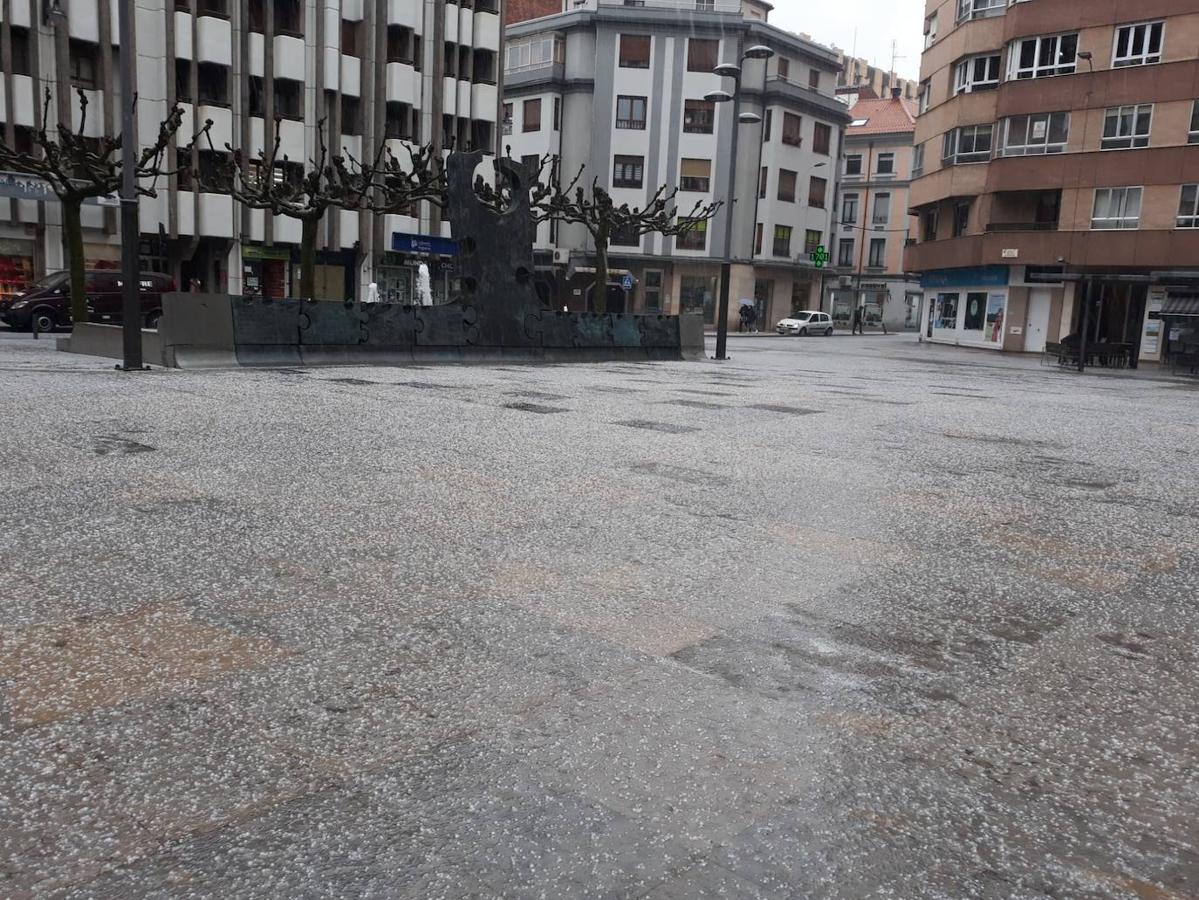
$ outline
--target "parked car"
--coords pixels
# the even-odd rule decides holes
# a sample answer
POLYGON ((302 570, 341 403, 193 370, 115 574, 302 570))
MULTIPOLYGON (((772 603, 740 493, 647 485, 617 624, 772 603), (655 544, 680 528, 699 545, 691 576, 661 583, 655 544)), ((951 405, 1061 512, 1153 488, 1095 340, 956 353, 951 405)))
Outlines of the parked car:
MULTIPOLYGON (((7 302, 0 300, 0 319, 14 329, 46 332, 71 325, 69 273, 62 271, 49 274, 22 292, 16 294, 7 302)), ((117 324, 122 322, 122 274, 116 270, 88 270, 85 274, 89 319, 94 322, 117 324)), ((163 273, 143 272, 140 276, 141 315, 143 327, 155 329, 161 316, 163 293, 176 290, 173 279, 163 273)))
POLYGON ((817 311, 806 310, 794 313, 790 316, 779 321, 776 325, 776 333, 796 335, 821 334, 831 336, 833 332, 833 324, 830 314, 817 311))

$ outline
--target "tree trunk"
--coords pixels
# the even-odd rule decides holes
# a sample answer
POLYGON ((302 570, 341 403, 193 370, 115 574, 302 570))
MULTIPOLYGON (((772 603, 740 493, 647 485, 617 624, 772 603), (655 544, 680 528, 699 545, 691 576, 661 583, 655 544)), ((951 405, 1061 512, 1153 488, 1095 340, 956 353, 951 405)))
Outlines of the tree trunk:
POLYGON ((62 199, 61 204, 64 254, 66 258, 69 271, 70 305, 73 324, 88 322, 85 265, 81 216, 82 199, 62 199))
POLYGON ((314 299, 314 290, 316 245, 319 223, 319 218, 307 217, 302 219, 302 232, 300 248, 300 274, 299 297, 303 299, 314 299))
POLYGON ((606 237, 601 235, 595 238, 596 248, 596 270, 593 291, 593 303, 594 311, 598 313, 606 313, 608 308, 607 284, 608 280, 608 247, 606 237))

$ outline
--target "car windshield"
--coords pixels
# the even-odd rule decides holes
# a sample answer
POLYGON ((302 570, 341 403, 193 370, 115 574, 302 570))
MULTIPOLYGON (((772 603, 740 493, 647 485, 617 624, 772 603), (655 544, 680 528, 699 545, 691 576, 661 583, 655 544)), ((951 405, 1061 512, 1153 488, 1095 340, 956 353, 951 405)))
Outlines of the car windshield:
POLYGON ((45 276, 32 284, 28 290, 39 289, 47 289, 59 287, 66 284, 69 277, 67 271, 60 271, 45 276))
POLYGON ((788 318, 795 320, 805 320, 809 319, 811 314, 806 312, 801 312, 797 313, 792 313, 788 318))

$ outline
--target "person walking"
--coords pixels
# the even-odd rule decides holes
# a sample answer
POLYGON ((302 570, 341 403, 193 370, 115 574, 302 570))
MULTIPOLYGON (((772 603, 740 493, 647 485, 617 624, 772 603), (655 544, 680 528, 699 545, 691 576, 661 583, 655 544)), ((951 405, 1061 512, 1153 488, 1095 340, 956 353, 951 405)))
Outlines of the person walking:
POLYGON ((856 306, 853 313, 852 326, 852 334, 864 334, 863 315, 863 308, 860 306, 856 306))

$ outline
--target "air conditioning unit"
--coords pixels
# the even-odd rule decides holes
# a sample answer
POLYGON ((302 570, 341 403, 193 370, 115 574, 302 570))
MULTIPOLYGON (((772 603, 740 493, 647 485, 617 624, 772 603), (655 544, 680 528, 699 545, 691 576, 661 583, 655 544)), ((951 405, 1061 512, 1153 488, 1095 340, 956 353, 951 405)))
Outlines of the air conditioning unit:
POLYGON ((555 264, 565 265, 569 263, 570 251, 565 249, 553 249, 553 260, 555 264))
POLYGON ((848 275, 841 275, 838 280, 840 289, 850 289, 853 285, 853 277, 848 275))

